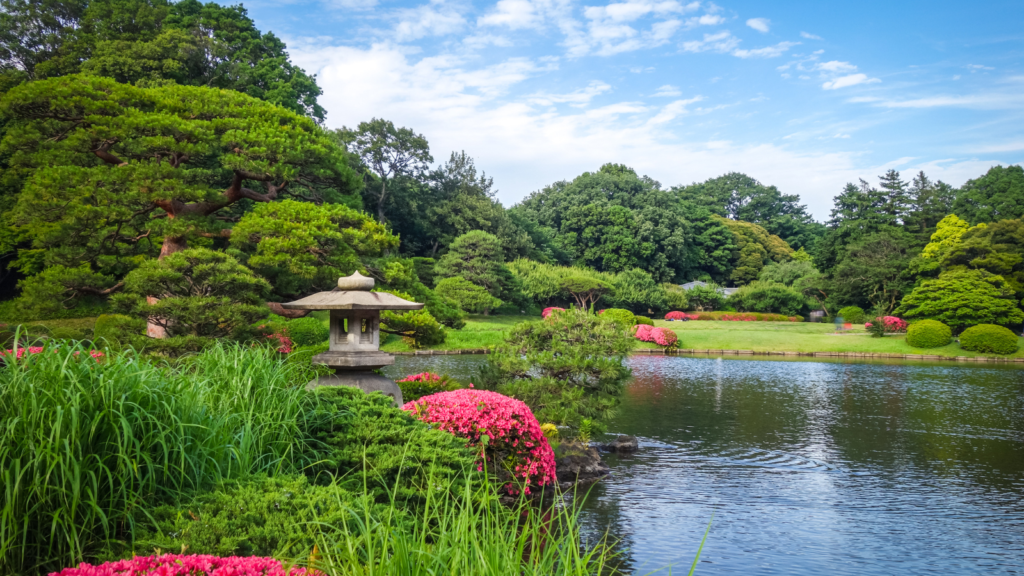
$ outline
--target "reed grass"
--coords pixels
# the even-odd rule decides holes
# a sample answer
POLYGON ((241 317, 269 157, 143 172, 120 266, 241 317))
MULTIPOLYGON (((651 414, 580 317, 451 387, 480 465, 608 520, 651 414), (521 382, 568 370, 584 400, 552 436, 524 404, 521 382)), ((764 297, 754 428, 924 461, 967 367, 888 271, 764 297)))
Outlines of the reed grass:
POLYGON ((290 370, 269 351, 221 344, 175 367, 143 359, 129 352, 94 361, 85 347, 69 343, 56 345, 51 342, 43 352, 8 361, 0 371, 0 481, 3 498, 0 510, 0 574, 35 574, 77 564, 111 541, 131 540, 136 514, 159 501, 178 498, 220 480, 254 473, 296 469, 302 450, 298 450, 297 418, 305 395, 289 379, 290 370))

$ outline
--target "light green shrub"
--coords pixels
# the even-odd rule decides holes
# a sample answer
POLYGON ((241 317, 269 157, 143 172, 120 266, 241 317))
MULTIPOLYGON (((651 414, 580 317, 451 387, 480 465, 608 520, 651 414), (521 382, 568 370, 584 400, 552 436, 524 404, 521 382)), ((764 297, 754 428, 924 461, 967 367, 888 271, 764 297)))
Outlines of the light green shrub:
POLYGON ((989 324, 982 324, 967 329, 960 336, 960 344, 962 349, 976 352, 1000 354, 1013 354, 1019 349, 1019 338, 1010 330, 1001 326, 989 324))
POLYGON ((654 326, 654 321, 648 317, 640 316, 635 316, 634 323, 635 321, 635 325, 647 325, 654 326))
POLYGON ((492 310, 502 305, 502 300, 494 297, 484 287, 476 285, 460 276, 446 278, 437 283, 435 291, 441 298, 446 298, 456 303, 460 309, 466 312, 487 314, 492 310))
POLYGON ((932 320, 922 320, 909 324, 907 331, 906 342, 911 346, 919 348, 932 348, 944 346, 950 343, 952 338, 952 332, 950 327, 938 321, 932 320))
POLYGON ((855 306, 848 306, 838 310, 838 316, 842 317, 845 322, 856 324, 864 323, 866 318, 865 312, 861 307, 855 306))
POLYGON ((604 310, 601 314, 601 316, 615 321, 625 327, 630 327, 636 324, 636 317, 634 313, 628 310, 612 308, 604 310))
POLYGON ((292 341, 295 346, 313 346, 327 342, 329 335, 329 327, 317 318, 309 317, 304 317, 291 320, 286 323, 285 328, 288 336, 292 341))

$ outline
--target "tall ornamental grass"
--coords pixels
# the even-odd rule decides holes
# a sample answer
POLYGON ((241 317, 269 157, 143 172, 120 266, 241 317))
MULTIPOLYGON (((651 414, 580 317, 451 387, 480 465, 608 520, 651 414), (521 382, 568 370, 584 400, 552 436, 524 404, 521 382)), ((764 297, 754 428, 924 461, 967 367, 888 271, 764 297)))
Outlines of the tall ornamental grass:
POLYGON ((133 518, 162 500, 175 498, 221 480, 253 473, 295 469, 299 455, 297 421, 303 399, 302 387, 291 384, 291 370, 268 350, 219 345, 174 367, 144 359, 130 353, 92 359, 87 348, 71 345, 48 345, 43 351, 16 359, 9 355, 0 371, 0 484, 3 496, 0 511, 0 574, 42 573, 79 563, 111 541, 131 541, 135 529, 133 518))

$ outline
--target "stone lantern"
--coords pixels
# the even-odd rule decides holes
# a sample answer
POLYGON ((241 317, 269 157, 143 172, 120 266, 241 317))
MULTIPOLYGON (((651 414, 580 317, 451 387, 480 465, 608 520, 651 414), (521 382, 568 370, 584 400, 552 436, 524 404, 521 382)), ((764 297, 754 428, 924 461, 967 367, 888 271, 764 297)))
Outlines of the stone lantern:
POLYGON ((348 386, 360 388, 366 392, 379 391, 393 398, 399 406, 403 403, 401 390, 394 382, 372 371, 394 363, 394 355, 380 351, 380 310, 418 310, 423 308, 424 304, 408 301, 388 293, 371 291, 375 283, 374 279, 363 276, 357 271, 350 276, 338 279, 338 288, 331 291, 318 293, 296 301, 282 304, 284 309, 309 311, 326 310, 330 313, 329 350, 313 357, 312 362, 334 368, 334 374, 311 381, 307 387, 326 386, 348 386))

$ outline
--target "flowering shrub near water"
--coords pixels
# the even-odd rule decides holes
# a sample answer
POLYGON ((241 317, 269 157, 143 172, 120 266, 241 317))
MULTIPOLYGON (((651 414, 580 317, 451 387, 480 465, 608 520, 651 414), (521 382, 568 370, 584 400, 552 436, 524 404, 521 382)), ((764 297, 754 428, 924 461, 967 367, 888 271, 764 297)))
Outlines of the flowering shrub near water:
POLYGON ((698 320, 698 314, 694 313, 689 313, 677 311, 673 311, 665 314, 665 320, 673 321, 692 320, 698 320))
POLYGON ((542 318, 546 319, 552 314, 557 311, 564 311, 564 308, 554 307, 549 307, 542 310, 542 318))
POLYGON ((50 576, 257 576, 322 576, 321 572, 304 568, 295 568, 285 569, 277 559, 261 557, 221 557, 206 555, 185 555, 165 554, 158 556, 137 557, 106 563, 96 566, 83 563, 77 567, 65 569, 50 576))
MULTIPOLYGON (((419 419, 467 440, 469 446, 481 448, 481 460, 478 469, 483 470, 484 460, 490 469, 496 471, 504 466, 515 480, 522 483, 524 492, 529 495, 531 486, 542 486, 555 482, 555 465, 554 454, 536 418, 525 403, 494 392, 471 389, 463 389, 426 396, 419 400, 406 403, 402 408, 419 419)), ((511 494, 518 493, 517 487, 511 482, 505 486, 511 494)))
POLYGON ((645 325, 636 325, 634 328, 634 336, 641 341, 655 343, 662 346, 669 347, 675 346, 678 341, 678 338, 674 331, 664 328, 645 325))
POLYGON ((416 400, 422 397, 441 392, 450 391, 460 388, 459 384, 447 376, 442 376, 435 373, 427 372, 406 376, 405 378, 395 381, 402 391, 402 395, 406 402, 416 400))

